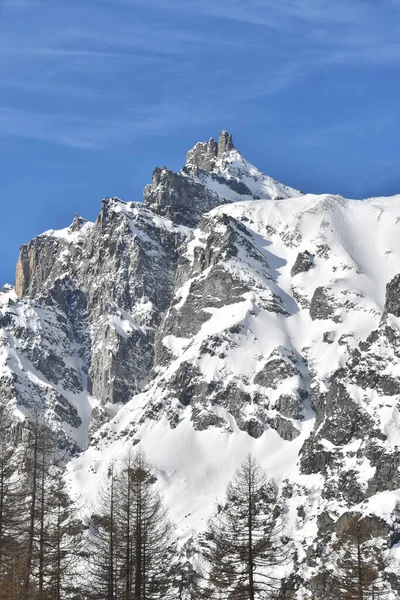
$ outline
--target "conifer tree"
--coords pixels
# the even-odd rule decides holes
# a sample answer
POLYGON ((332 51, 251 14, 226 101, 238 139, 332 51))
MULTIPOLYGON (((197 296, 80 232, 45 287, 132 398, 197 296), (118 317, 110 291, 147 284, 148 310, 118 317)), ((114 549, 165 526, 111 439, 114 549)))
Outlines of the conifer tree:
POLYGON ((116 482, 114 464, 111 464, 107 474, 107 481, 100 493, 95 513, 91 517, 89 536, 89 582, 82 582, 83 586, 88 583, 90 589, 89 598, 105 600, 116 600, 116 548, 117 524, 115 510, 115 488, 116 482))
POLYGON ((237 600, 255 600, 259 598, 279 597, 277 593, 284 575, 276 572, 278 566, 283 567, 288 557, 288 541, 283 534, 282 517, 276 501, 276 492, 273 485, 268 480, 265 473, 255 459, 249 454, 228 486, 224 504, 218 507, 215 515, 211 518, 204 542, 203 559, 203 581, 197 593, 205 598, 237 600))
POLYGON ((54 451, 52 433, 48 426, 36 418, 33 422, 29 423, 25 443, 23 471, 21 479, 21 493, 23 509, 19 526, 18 538, 23 547, 24 569, 22 600, 48 600, 50 596, 49 585, 51 566, 51 553, 50 548, 53 524, 52 519, 52 488, 56 456, 54 451))
POLYGON ((18 597, 19 586, 22 575, 22 567, 20 557, 20 550, 17 538, 17 532, 20 514, 18 487, 18 481, 15 477, 16 463, 13 459, 15 449, 12 437, 12 420, 10 412, 6 406, 0 404, 0 599, 12 600, 18 597))
POLYGON ((79 546, 82 533, 82 526, 75 516, 72 503, 66 488, 62 470, 58 468, 52 475, 51 479, 47 515, 46 548, 46 586, 49 600, 62 600, 74 596, 76 589, 75 583, 76 569, 79 558, 79 554, 75 551, 79 546))
POLYGON ((8 529, 10 518, 10 479, 13 471, 13 467, 11 461, 13 449, 10 443, 9 435, 10 427, 10 420, 7 412, 4 406, 0 406, 0 576, 2 578, 5 555, 8 539, 8 529))
POLYGON ((375 539, 376 529, 373 524, 359 514, 355 514, 337 533, 337 541, 333 547, 334 553, 333 559, 335 563, 331 589, 327 597, 343 600, 377 600, 385 597, 386 593, 380 576, 384 569, 384 565, 381 554, 374 541, 375 539))
POLYGON ((33 422, 26 422, 23 431, 23 447, 16 449, 12 435, 13 431, 11 415, 5 407, 0 405, 0 600, 59 600, 70 597, 70 579, 73 556, 72 547, 76 538, 76 522, 73 518, 72 504, 66 492, 62 476, 62 470, 56 463, 51 430, 40 419, 37 414, 33 422))
POLYGON ((26 523, 22 523, 22 528, 21 533, 25 538, 25 546, 26 550, 25 559, 24 580, 23 585, 22 600, 28 600, 33 593, 32 584, 32 569, 34 557, 35 539, 35 534, 38 500, 38 484, 40 480, 39 470, 40 442, 40 428, 38 422, 35 422, 32 431, 28 432, 26 441, 24 466, 26 478, 26 490, 27 494, 26 501, 26 510, 27 518, 26 523))
POLYGON ((173 580, 172 568, 174 549, 174 542, 170 523, 154 478, 143 454, 139 452, 133 457, 131 453, 116 472, 114 466, 109 474, 108 488, 102 495, 96 515, 93 515, 89 537, 91 550, 90 569, 94 588, 90 597, 102 600, 151 600, 166 599, 173 580))

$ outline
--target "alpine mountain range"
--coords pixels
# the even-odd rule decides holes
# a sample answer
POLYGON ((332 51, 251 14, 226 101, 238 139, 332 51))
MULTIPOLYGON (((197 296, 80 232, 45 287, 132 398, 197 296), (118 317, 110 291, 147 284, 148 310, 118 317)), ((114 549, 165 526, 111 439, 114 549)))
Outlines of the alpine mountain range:
POLYGON ((183 545, 194 545, 231 477, 248 453, 252 453, 272 479, 285 508, 287 533, 296 545, 296 559, 291 568, 302 584, 317 587, 321 568, 321 546, 356 512, 372 522, 376 542, 386 555, 386 584, 400 595, 400 540, 394 534, 393 516, 400 496, 400 196, 350 200, 338 195, 309 195, 273 180, 248 162, 234 146, 231 135, 223 130, 217 141, 199 142, 187 154, 185 166, 177 174, 164 167, 154 169, 151 183, 144 188, 144 201, 126 203, 117 198, 104 198, 98 218, 93 224, 77 214, 67 229, 47 231, 20 248, 14 287, 5 284, 0 295, 0 398, 14 413, 16 445, 26 424, 39 416, 51 427, 56 447, 64 461, 72 497, 89 500, 97 495, 106 469, 132 446, 143 449, 162 490, 183 545))

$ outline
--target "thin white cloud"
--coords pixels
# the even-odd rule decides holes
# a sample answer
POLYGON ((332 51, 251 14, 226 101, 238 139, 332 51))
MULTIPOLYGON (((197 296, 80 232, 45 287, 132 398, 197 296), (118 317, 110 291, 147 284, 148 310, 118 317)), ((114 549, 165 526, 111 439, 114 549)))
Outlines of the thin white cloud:
MULTIPOLYGON (((248 0, 244 2, 240 0, 222 0, 218 2, 211 0, 191 0, 187 2, 181 2, 181 0, 148 0, 149 5, 160 11, 168 11, 177 14, 195 14, 199 16, 212 16, 223 19, 240 21, 284 30, 288 30, 288 23, 292 23, 291 28, 299 21, 321 24, 346 25, 354 25, 367 21, 369 16, 376 13, 372 4, 367 1, 354 2, 350 3, 346 0, 301 0, 248 0)), ((144 4, 142 0, 116 0, 124 4, 138 7, 144 4)))
MULTIPOLYGON (((397 60, 396 48, 400 48, 398 32, 398 24, 400 17, 400 0, 383 0, 379 2, 338 0, 334 2, 330 0, 261 0, 225 0, 218 2, 211 0, 192 0, 186 3, 179 0, 149 0, 150 5, 159 11, 167 11, 177 14, 196 15, 200 17, 211 17, 227 21, 236 21, 244 24, 262 27, 312 43, 319 44, 319 48, 314 47, 314 51, 319 51, 328 58, 333 54, 344 63, 347 62, 346 49, 353 50, 349 55, 349 62, 359 59, 364 62, 373 59, 374 63, 381 53, 380 62, 397 60), (393 16, 387 12, 389 8, 394 12, 393 16), (339 47, 343 52, 336 52, 339 47)), ((119 0, 123 3, 138 6, 142 5, 142 0, 119 0)))
POLYGON ((30 10, 33 17, 38 7, 42 7, 35 27, 19 26, 18 19, 8 19, 9 27, 0 29, 0 82, 5 100, 0 112, 0 135, 30 138, 82 148, 99 148, 110 142, 121 142, 147 131, 149 135, 169 131, 193 119, 204 123, 227 110, 235 114, 235 106, 289 89, 302 80, 329 66, 368 64, 390 65, 400 63, 400 48, 395 19, 382 18, 378 4, 387 6, 400 17, 400 0, 383 0, 379 3, 342 0, 247 0, 187 0, 113 0, 113 6, 123 5, 123 13, 110 9, 110 0, 58 0, 57 5, 66 11, 54 21, 44 3, 33 0, 0 0, 0 6, 11 15, 11 5, 30 10), (40 97, 42 106, 54 107, 54 99, 59 100, 65 111, 58 114, 21 109, 17 106, 35 106, 36 97, 40 97), (236 71, 235 60, 243 52, 249 58, 263 56, 262 66, 247 69, 244 61, 236 71), (157 97, 149 100, 149 108, 143 109, 143 94, 149 81, 157 97), (138 17, 144 8, 154 10, 151 18, 138 17), (201 67, 196 82, 193 77, 200 63, 201 67), (157 72, 162 74, 161 83, 157 86, 157 72), (91 101, 95 109, 92 113, 87 110, 91 101), (222 95, 224 108, 219 108, 222 95), (279 51, 274 47, 279 40, 279 51), (22 103, 24 93, 28 100, 22 103))
MULTIPOLYGON (((206 107, 198 106, 194 114, 192 106, 165 103, 146 107, 138 107, 127 109, 116 116, 105 115, 101 117, 92 118, 88 115, 71 115, 67 113, 51 113, 32 110, 23 110, 5 106, 0 106, 0 138, 14 137, 49 142, 59 145, 85 150, 95 150, 122 143, 128 142, 132 143, 139 142, 143 135, 150 136, 161 136, 196 123, 202 123, 208 119, 206 107)), ((227 117, 228 112, 224 110, 224 116, 227 117)))
MULTIPOLYGON (((50 142, 55 144, 89 150, 99 149, 113 143, 133 142, 143 135, 164 135, 178 129, 183 129, 196 123, 203 124, 213 121, 225 121, 230 115, 234 115, 237 104, 271 95, 293 85, 293 83, 307 76, 308 72, 299 68, 295 63, 287 67, 263 74, 249 85, 245 85, 241 82, 232 82, 227 95, 225 89, 218 86, 209 90, 206 96, 190 95, 189 90, 179 90, 183 100, 156 102, 147 106, 124 106, 118 103, 118 115, 106 113, 101 116, 94 118, 89 114, 52 113, 35 110, 24 110, 8 106, 0 106, 0 138, 9 136, 50 142), (220 102, 221 94, 225 94, 224 103, 220 102)), ((58 94, 68 94, 73 97, 74 88, 62 87, 53 89, 41 90, 41 83, 32 83, 33 91, 58 94)), ((107 102, 112 107, 118 99, 118 92, 111 90, 107 102)), ((88 100, 97 96, 88 92, 88 100)), ((26 86, 21 82, 22 89, 26 86)))

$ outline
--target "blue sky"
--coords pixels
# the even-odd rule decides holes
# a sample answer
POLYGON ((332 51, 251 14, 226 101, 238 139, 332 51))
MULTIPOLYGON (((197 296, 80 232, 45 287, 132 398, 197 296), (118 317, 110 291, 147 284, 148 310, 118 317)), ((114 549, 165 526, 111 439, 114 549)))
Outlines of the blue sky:
POLYGON ((151 180, 152 167, 165 165, 177 171, 183 164, 185 153, 195 142, 217 136, 223 127, 233 133, 235 144, 248 159, 266 173, 290 185, 312 193, 332 192, 355 198, 400 193, 400 101, 400 0, 137 0, 0 0, 0 162, 1 166, 0 261, 0 283, 13 280, 18 247, 45 229, 68 226, 76 211, 92 220, 98 215, 101 197, 115 195, 125 200, 141 200, 143 186, 151 180))

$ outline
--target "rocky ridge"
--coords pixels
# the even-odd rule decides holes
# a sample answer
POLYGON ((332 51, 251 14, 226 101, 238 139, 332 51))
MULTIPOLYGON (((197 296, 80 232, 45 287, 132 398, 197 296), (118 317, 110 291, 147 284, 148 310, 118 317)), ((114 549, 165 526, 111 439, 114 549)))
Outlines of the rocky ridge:
MULTIPOLYGON (((67 230, 47 232, 20 249, 15 290, 7 286, 0 295, 0 389, 4 400, 15 406, 16 414, 30 418, 39 410, 52 425, 58 445, 77 457, 68 466, 74 489, 89 497, 97 491, 102 470, 132 444, 142 444, 159 478, 183 539, 200 529, 232 473, 248 451, 252 451, 274 479, 285 502, 290 531, 298 546, 298 576, 318 590, 318 546, 350 512, 360 511, 374 519, 383 541, 390 528, 391 514, 400 495, 399 453, 400 351, 399 248, 400 196, 354 201, 331 195, 304 195, 264 175, 243 158, 226 131, 217 140, 194 145, 180 173, 157 168, 144 192, 144 203, 125 203, 115 198, 105 199, 98 219, 92 224, 77 216, 67 230)), ((386 548, 396 571, 396 548, 386 548)), ((391 585, 398 585, 388 572, 391 585)))

